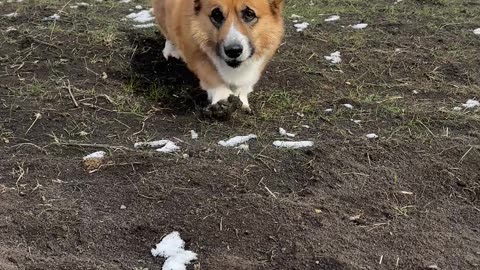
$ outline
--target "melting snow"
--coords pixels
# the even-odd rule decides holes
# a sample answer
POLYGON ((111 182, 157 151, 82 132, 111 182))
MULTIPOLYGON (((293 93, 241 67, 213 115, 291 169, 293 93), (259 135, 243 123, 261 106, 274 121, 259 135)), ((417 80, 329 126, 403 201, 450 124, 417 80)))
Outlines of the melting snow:
POLYGON ((158 141, 146 142, 139 142, 134 144, 134 148, 156 148, 161 147, 165 145, 169 142, 171 141, 167 140, 156 140, 158 141))
POLYGON ((372 134, 368 134, 365 136, 369 139, 376 139, 380 137, 374 133, 370 133, 372 134))
POLYGON ((158 152, 167 153, 171 153, 179 150, 181 148, 174 143, 175 142, 169 141, 161 148, 156 150, 158 152))
POLYGON ((138 29, 150 28, 155 26, 155 24, 153 23, 148 23, 146 24, 139 24, 133 25, 133 28, 138 29))
POLYGON ((141 5, 137 5, 136 7, 135 5, 135 9, 141 10, 143 7, 141 5))
POLYGON ((296 14, 292 14, 290 17, 290 18, 294 19, 298 19, 303 17, 301 16, 296 14))
POLYGON ((223 140, 218 142, 219 145, 227 147, 234 147, 241 144, 245 143, 252 139, 256 139, 257 137, 257 136, 253 134, 250 134, 246 136, 238 136, 228 139, 230 140, 225 141, 223 140))
POLYGON ((300 23, 294 24, 294 28, 295 27, 297 32, 303 32, 310 24, 306 22, 302 23, 300 23))
POLYGON ((480 28, 478 28, 474 30, 473 33, 477 35, 480 35, 480 28))
POLYGON ((136 22, 142 23, 146 23, 154 20, 154 18, 150 10, 143 10, 137 13, 134 12, 126 16, 126 18, 131 19, 136 22))
POLYGON ((43 21, 55 21, 60 19, 60 15, 57 14, 53 14, 53 15, 43 18, 43 21))
POLYGON ((280 127, 279 130, 280 135, 282 136, 291 137, 295 137, 296 135, 292 133, 286 133, 288 132, 284 129, 280 127))
POLYGON ((476 100, 470 99, 464 104, 462 104, 462 106, 468 109, 478 107, 480 107, 480 102, 476 100))
POLYGON ((340 16, 336 15, 332 15, 334 16, 331 16, 323 21, 328 22, 336 21, 340 19, 340 16))
POLYGON ((174 231, 168 235, 163 238, 160 243, 155 246, 157 247, 151 250, 151 254, 155 257, 160 256, 166 258, 162 270, 185 270, 187 265, 192 261, 197 259, 197 254, 191 251, 184 249, 185 243, 180 237, 178 232, 174 231))
POLYGON ((367 27, 369 25, 365 23, 360 23, 352 26, 350 26, 354 29, 363 29, 367 27))
POLYGON ((298 142, 290 141, 274 141, 273 144, 274 146, 282 148, 296 149, 301 148, 307 147, 311 147, 315 144, 314 143, 313 141, 296 141, 298 142))
POLYGON ((456 106, 458 107, 454 107, 453 110, 456 111, 461 111, 462 109, 463 108, 456 106))
POLYGON ((354 108, 353 105, 349 104, 343 104, 343 106, 349 109, 353 109, 354 108))
POLYGON ((363 121, 361 120, 357 120, 351 119, 349 120, 356 124, 359 124, 363 121))
POLYGON ((98 151, 96 152, 95 152, 84 157, 83 158, 84 162, 86 160, 94 159, 101 160, 105 158, 106 152, 102 151, 98 151))
POLYGON ((158 141, 146 142, 139 142, 134 144, 134 148, 160 148, 155 151, 166 153, 169 153, 174 152, 180 149, 180 147, 178 146, 173 142, 169 140, 156 140, 158 141))
MULTIPOLYGON (((128 3, 132 0, 120 0, 119 3, 128 3)), ((97 1, 98 1, 99 0, 97 0, 97 1)))
POLYGON ((330 113, 334 111, 333 110, 332 108, 328 108, 324 110, 326 113, 330 113))
POLYGON ((234 148, 246 151, 250 150, 249 149, 249 145, 247 144, 242 144, 234 148))
POLYGON ((341 62, 342 61, 340 52, 338 51, 335 52, 330 54, 330 56, 325 56, 324 58, 329 61, 330 61, 331 64, 337 64, 341 62))
POLYGON ((14 13, 11 13, 3 15, 5 17, 9 18, 13 18, 18 16, 18 13, 16 12, 12 12, 14 13))
POLYGON ((191 138, 195 140, 198 139, 199 136, 197 132, 193 130, 190 131, 191 135, 191 138))

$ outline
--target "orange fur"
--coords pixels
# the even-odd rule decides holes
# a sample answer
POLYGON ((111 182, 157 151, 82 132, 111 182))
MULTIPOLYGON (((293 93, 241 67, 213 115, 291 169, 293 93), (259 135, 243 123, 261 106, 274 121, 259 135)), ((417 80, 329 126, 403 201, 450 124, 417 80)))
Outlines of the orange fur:
MULTIPOLYGON (((241 39, 248 40, 252 47, 252 56, 239 65, 251 65, 258 69, 258 77, 279 46, 283 35, 283 22, 281 14, 283 0, 153 0, 153 6, 155 18, 160 30, 167 40, 171 42, 177 50, 179 55, 187 65, 190 70, 198 77, 202 88, 214 96, 219 91, 224 91, 227 95, 230 88, 233 94, 242 96, 241 92, 235 93, 236 88, 245 88, 244 92, 250 92, 256 81, 255 74, 246 74, 254 79, 243 82, 241 78, 228 78, 231 77, 242 76, 241 72, 247 72, 246 68, 223 68, 223 59, 218 54, 219 48, 234 28, 236 34, 241 35, 241 39), (221 26, 215 26, 211 19, 212 11, 217 8, 223 12, 224 20, 221 26), (253 23, 247 23, 243 14, 247 8, 255 13, 257 20, 253 23)), ((248 109, 248 101, 245 96, 242 100, 248 109)), ((211 101, 215 103, 219 99, 225 99, 225 95, 211 101)))

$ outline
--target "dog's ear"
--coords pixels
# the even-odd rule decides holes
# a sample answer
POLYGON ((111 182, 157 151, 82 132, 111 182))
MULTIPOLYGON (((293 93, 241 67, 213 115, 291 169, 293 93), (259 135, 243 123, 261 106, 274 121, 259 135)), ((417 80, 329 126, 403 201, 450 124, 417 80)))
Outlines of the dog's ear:
POLYGON ((274 15, 281 13, 283 8, 284 2, 284 0, 269 0, 270 4, 270 6, 271 10, 274 15))

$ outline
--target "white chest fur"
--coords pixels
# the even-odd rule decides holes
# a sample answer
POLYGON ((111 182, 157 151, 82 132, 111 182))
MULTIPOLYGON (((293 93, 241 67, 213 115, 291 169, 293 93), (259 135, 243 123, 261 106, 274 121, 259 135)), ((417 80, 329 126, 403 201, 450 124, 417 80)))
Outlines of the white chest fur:
POLYGON ((227 65, 224 61, 220 59, 215 55, 210 55, 210 58, 214 64, 219 74, 226 83, 228 85, 236 87, 253 87, 258 81, 261 75, 264 65, 265 59, 262 57, 258 59, 250 59, 246 61, 236 68, 233 68, 227 65))

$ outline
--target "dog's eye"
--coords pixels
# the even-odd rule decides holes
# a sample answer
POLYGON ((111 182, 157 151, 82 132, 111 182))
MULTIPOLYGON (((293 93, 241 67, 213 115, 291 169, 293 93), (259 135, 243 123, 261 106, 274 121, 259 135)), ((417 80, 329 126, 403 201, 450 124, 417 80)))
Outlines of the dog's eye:
POLYGON ((225 19, 225 18, 220 8, 216 8, 212 10, 210 17, 210 19, 215 26, 218 27, 222 25, 225 19))
POLYGON ((254 11, 247 7, 244 11, 243 9, 242 15, 243 19, 246 23, 250 23, 257 19, 257 17, 254 11))

